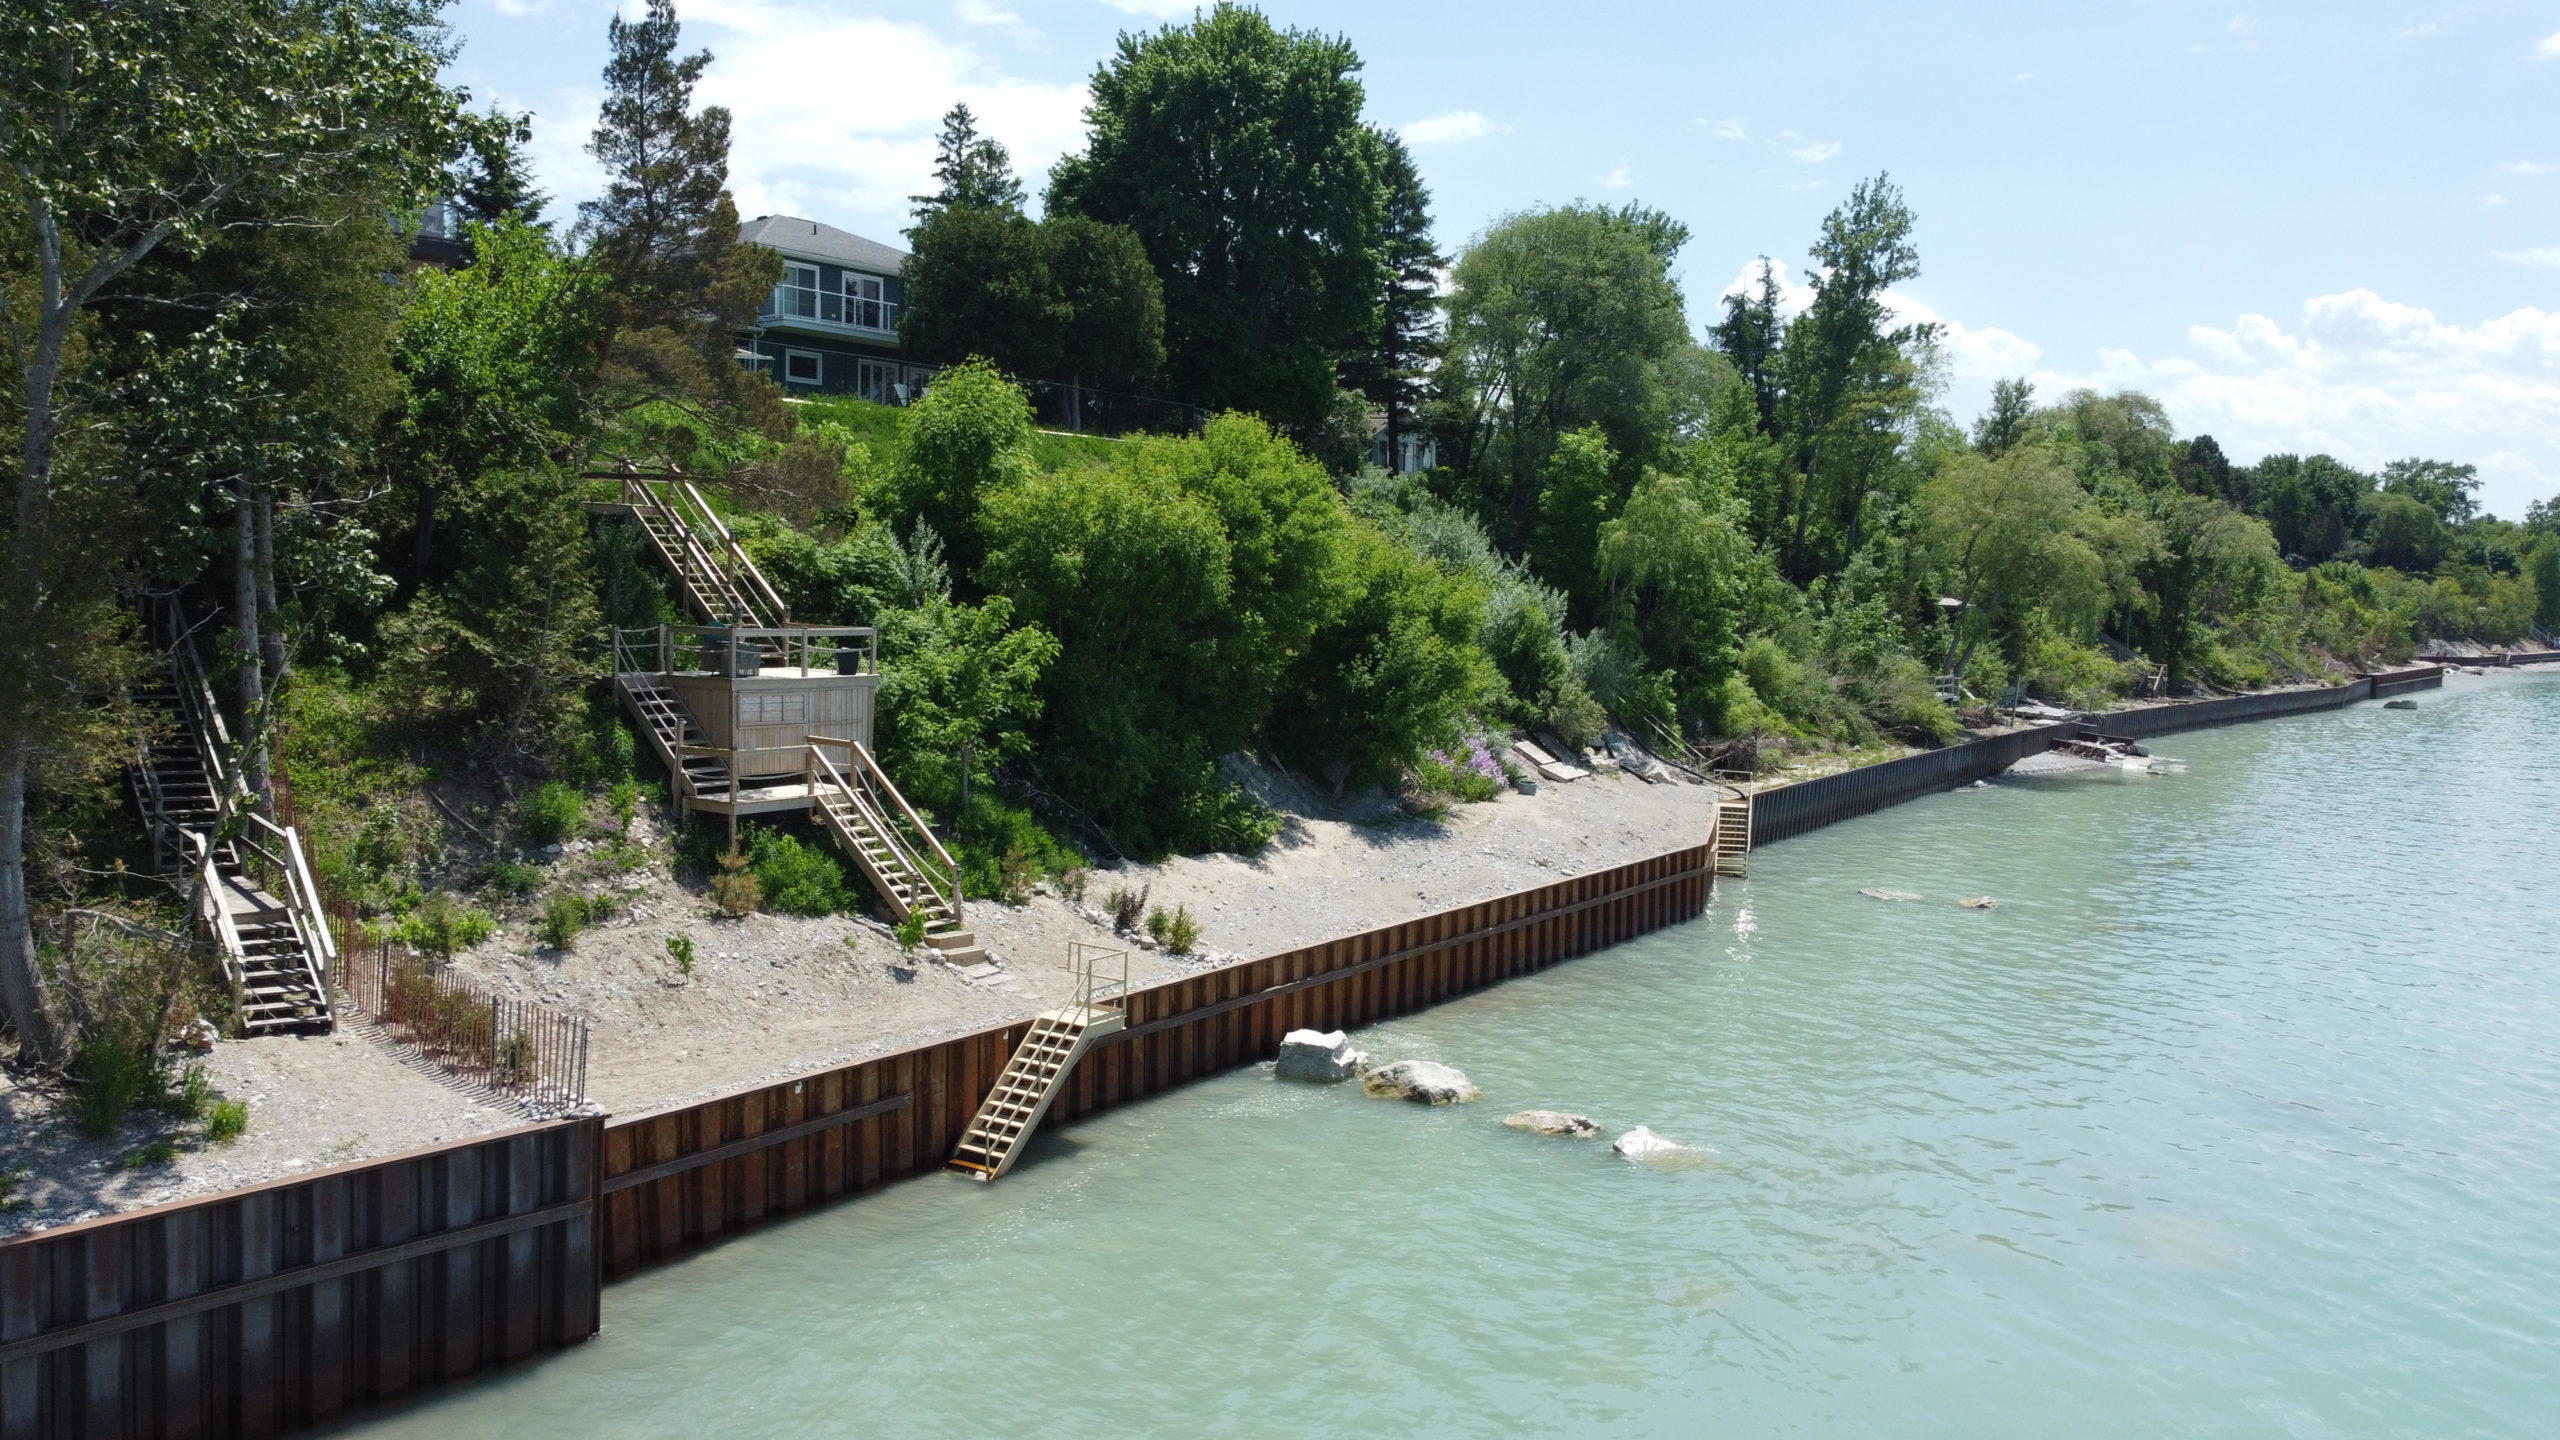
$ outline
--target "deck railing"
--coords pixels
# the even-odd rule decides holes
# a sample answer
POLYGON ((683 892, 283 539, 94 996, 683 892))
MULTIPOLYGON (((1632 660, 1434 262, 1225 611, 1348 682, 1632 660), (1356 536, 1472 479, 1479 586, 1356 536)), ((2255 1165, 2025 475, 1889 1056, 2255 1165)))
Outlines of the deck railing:
POLYGON ((614 629, 611 633, 615 674, 740 674, 745 656, 753 654, 759 667, 768 665, 853 674, 878 674, 877 631, 873 627, 808 625, 748 626, 670 625, 614 629), (848 650, 859 656, 852 671, 842 669, 848 650))
POLYGON ((845 794, 881 840, 891 848, 913 877, 927 888, 957 924, 964 920, 960 866, 879 767, 866 746, 852 741, 812 735, 806 750, 806 780, 814 797, 823 786, 831 786, 845 794), (840 769, 825 751, 831 748, 849 752, 848 764, 840 769))
MULTIPOLYGON (((721 598, 734 604, 745 613, 729 617, 759 627, 774 627, 786 623, 788 607, 693 484, 680 477, 627 476, 622 478, 625 503, 657 512, 686 542, 688 559, 728 588, 729 594, 721 598)), ((707 613, 717 608, 710 603, 715 597, 703 596, 697 601, 707 613)))

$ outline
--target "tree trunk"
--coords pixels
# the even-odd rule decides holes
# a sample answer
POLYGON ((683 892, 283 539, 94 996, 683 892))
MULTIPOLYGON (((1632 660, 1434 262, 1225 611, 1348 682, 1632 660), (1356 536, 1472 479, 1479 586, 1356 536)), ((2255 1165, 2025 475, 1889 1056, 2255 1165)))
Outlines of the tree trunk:
POLYGON ((262 493, 259 499, 256 562, 263 661, 270 691, 280 691, 289 671, 290 659, 286 634, 280 618, 274 536, 275 499, 271 490, 262 493))
POLYGON ((1808 457, 1797 498, 1795 518, 1784 567, 1789 581, 1800 581, 1799 563, 1811 507, 1812 495, 1817 483, 1821 445, 1818 434, 1808 453, 1808 457))
POLYGON ((266 748, 262 740, 265 700, 261 654, 255 535, 258 500, 245 480, 239 488, 235 510, 233 561, 234 577, 233 616, 237 633, 235 662, 238 696, 242 771, 262 813, 272 814, 266 748))
POLYGON ((28 758, 23 743, 11 743, 0 757, 0 1000, 4 1000, 18 1033, 20 1060, 53 1063, 63 1059, 63 1049, 38 964, 29 906, 24 858, 25 805, 29 778, 28 758))

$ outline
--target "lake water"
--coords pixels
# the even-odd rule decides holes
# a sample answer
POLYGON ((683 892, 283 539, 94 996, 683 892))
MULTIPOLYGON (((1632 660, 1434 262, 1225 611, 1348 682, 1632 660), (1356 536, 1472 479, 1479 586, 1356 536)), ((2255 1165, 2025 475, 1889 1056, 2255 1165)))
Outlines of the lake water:
POLYGON ((1484 1086, 1482 1103, 1436 1110, 1238 1073, 1084 1121, 1043 1141, 996 1186, 941 1176, 903 1183, 611 1287, 596 1342, 354 1429, 368 1437, 763 1435, 2553 1436, 2560 1417, 2560 679, 2496 677, 2419 695, 2415 714, 2377 707, 2161 739, 2186 774, 2014 780, 1928 799, 1767 849, 1701 920, 1367 1032, 1367 1050, 1455 1062, 1484 1086), (1508 1131, 1504 1113, 1563 1107, 1710 1148, 1706 1168, 1657 1172, 1582 1143, 1508 1131))

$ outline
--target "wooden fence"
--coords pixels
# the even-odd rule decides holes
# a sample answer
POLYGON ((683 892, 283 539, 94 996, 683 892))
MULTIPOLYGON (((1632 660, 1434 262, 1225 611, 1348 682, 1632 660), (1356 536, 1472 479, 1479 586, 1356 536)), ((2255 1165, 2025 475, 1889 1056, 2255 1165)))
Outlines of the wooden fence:
POLYGON ((498 995, 468 982, 387 938, 376 938, 370 955, 356 949, 341 961, 339 978, 351 1003, 397 1041, 409 1045, 441 1067, 496 1092, 524 1100, 539 1112, 560 1113, 584 1099, 590 1036, 589 1022, 539 1004, 498 995))
POLYGON ((0 1241, 0 1440, 166 1436, 266 1436, 301 1429, 357 1407, 583 1339, 597 1330, 599 1278, 595 1215, 600 1118, 555 1122, 0 1241))
MULTIPOLYGON (((1693 917, 1704 909, 1712 880, 1712 850, 1703 845, 1131 992, 1128 1027, 1083 1060, 1050 1115, 1052 1124, 1269 1057, 1291 1028, 1349 1028, 1409 1011, 1693 917)), ((887 1180, 940 1167, 1027 1028, 1027 1022, 998 1027, 772 1084, 749 1092, 616 1121, 603 1131, 603 1249, 609 1277, 680 1255, 747 1227, 887 1180)))

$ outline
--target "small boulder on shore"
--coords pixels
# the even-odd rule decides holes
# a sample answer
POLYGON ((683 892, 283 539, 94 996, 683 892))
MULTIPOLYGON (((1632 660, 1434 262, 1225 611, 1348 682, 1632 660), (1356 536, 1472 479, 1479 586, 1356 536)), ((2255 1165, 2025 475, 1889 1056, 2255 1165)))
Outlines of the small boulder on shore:
POLYGON ((1612 1149, 1616 1154, 1637 1162, 1661 1168, 1690 1168, 1703 1165, 1707 1157, 1703 1151, 1662 1136, 1643 1126, 1638 1126, 1613 1142, 1612 1149))
POLYGON ((1587 1116, 1551 1110, 1529 1110, 1509 1115, 1504 1122, 1507 1126, 1537 1134, 1573 1138, 1589 1138, 1600 1134, 1600 1126, 1587 1116))
POLYGON ((1283 1039, 1274 1070, 1275 1078, 1330 1084, 1354 1077, 1368 1057, 1353 1048, 1343 1031, 1318 1032, 1309 1028, 1290 1031, 1283 1039))
POLYGON ((1482 1093, 1462 1071, 1444 1064, 1419 1059, 1395 1062, 1368 1072, 1363 1078, 1363 1092, 1373 1097, 1406 1099, 1418 1103, 1436 1105, 1472 1102, 1482 1093))

